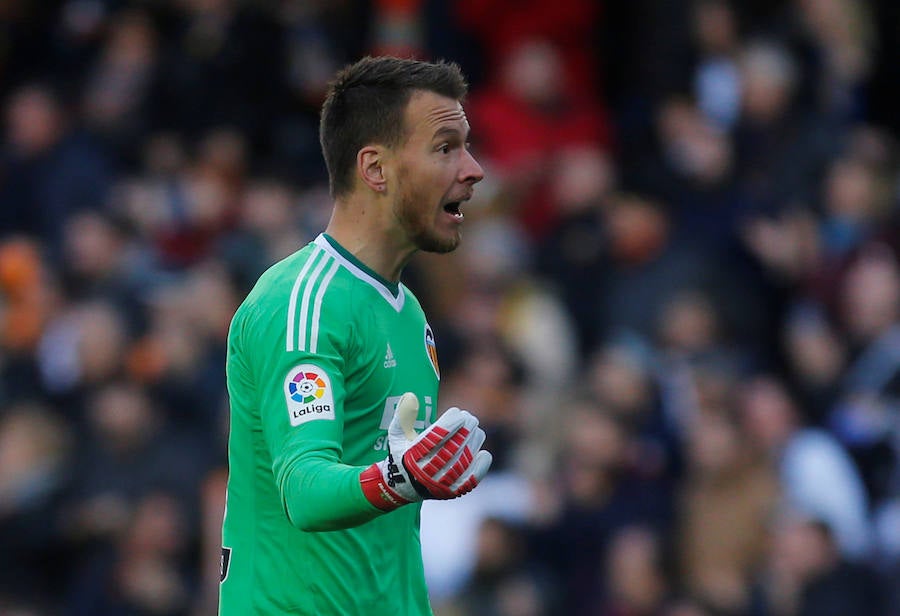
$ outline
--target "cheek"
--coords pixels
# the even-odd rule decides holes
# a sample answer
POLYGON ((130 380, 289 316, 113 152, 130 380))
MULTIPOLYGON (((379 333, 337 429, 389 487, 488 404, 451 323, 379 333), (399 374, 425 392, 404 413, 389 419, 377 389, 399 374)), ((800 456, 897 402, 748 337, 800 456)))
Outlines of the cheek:
POLYGON ((437 165, 424 163, 406 169, 402 179, 403 190, 401 191, 404 197, 414 199, 416 203, 410 205, 419 209, 426 209, 426 204, 431 205, 440 201, 449 184, 445 177, 444 170, 437 165))

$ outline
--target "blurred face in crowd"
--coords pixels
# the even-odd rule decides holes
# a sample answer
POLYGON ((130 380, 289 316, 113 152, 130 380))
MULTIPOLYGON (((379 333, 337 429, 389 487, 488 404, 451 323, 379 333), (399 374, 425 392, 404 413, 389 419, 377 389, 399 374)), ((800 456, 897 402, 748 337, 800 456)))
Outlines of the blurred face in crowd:
POLYGON ((633 609, 634 613, 643 614, 655 613, 664 596, 665 588, 664 577, 658 566, 660 558, 660 544, 649 528, 633 527, 619 531, 613 539, 609 553, 607 569, 610 573, 610 584, 612 593, 620 603, 633 609))
POLYGON ((460 209, 461 204, 472 197, 474 184, 483 179, 483 170, 468 149, 469 125, 461 104, 457 101, 431 92, 421 91, 413 94, 406 108, 405 117, 406 138, 394 151, 387 169, 388 190, 395 191, 393 214, 407 240, 420 250, 442 253, 454 250, 461 240, 461 226, 464 217, 460 209))
POLYGON ((775 525, 773 536, 772 556, 781 570, 802 581, 809 579, 829 567, 835 558, 835 547, 831 538, 814 523, 803 519, 793 519, 788 516, 786 519, 780 520, 775 525))
POLYGON ((829 171, 825 186, 826 190, 826 206, 830 214, 837 217, 853 220, 867 221, 874 216, 875 195, 876 189, 873 176, 863 163, 852 160, 843 160, 834 164, 829 171))
POLYGON ((848 272, 844 282, 843 311, 846 328, 854 339, 865 342, 875 338, 895 323, 900 309, 900 270, 892 255, 885 250, 885 254, 868 255, 855 264, 848 272))
POLYGON ((678 601, 672 605, 667 607, 664 616, 711 616, 711 612, 710 612, 699 604, 688 599, 678 601))
POLYGON ((155 52, 156 42, 156 32, 152 23, 148 16, 140 12, 125 13, 112 24, 107 48, 105 52, 110 60, 122 64, 132 66, 140 66, 150 62, 155 52))
POLYGON ((64 458, 70 435, 64 424, 41 408, 24 405, 19 407, 4 407, 4 416, 0 420, 0 506, 7 506, 18 496, 17 491, 29 489, 29 481, 36 477, 39 481, 41 472, 49 469, 64 458))
POLYGON ((126 384, 114 383, 101 390, 92 401, 90 415, 94 428, 109 446, 119 451, 126 451, 139 445, 154 434, 157 420, 153 410, 145 395, 137 389, 126 384))
POLYGON ((590 375, 590 385, 592 393, 613 411, 622 416, 640 415, 646 411, 651 401, 651 390, 648 375, 638 359, 627 349, 610 346, 599 355, 591 366, 590 375))
POLYGON ((770 377, 760 377, 747 384, 741 392, 740 400, 743 428, 755 445, 764 451, 777 452, 793 432, 795 425, 795 410, 792 402, 781 383, 770 377))
POLYGON ((845 350, 840 340, 827 324, 817 321, 794 319, 788 325, 785 334, 787 352, 793 369, 806 384, 826 384, 832 382, 838 378, 844 366, 845 358, 845 350))
POLYGON ((15 93, 7 106, 6 116, 8 140, 17 151, 26 156, 39 154, 55 144, 59 140, 62 121, 58 104, 47 91, 39 87, 26 87, 15 93))
POLYGON ((726 2, 714 0, 709 0, 698 3, 693 14, 694 37, 699 47, 708 53, 717 54, 726 53, 733 48, 737 40, 737 24, 733 10, 726 2))
POLYGON ((91 383, 99 383, 113 374, 121 367, 122 360, 127 342, 127 335, 122 317, 111 304, 103 302, 95 302, 80 307, 76 316, 79 337, 78 352, 82 380, 91 383))
POLYGON ((609 209, 607 221, 610 235, 610 250, 616 260, 626 263, 643 263, 656 257, 665 246, 668 239, 669 221, 660 208, 639 196, 623 196, 609 209))
POLYGON ((248 229, 262 235, 276 235, 293 224, 292 215, 292 209, 295 197, 288 186, 276 182, 266 181, 261 181, 247 186, 240 210, 241 224, 248 229))
POLYGON ((498 519, 488 518, 482 523, 477 536, 477 568, 484 573, 501 572, 516 565, 516 559, 521 557, 519 540, 514 531, 507 525, 498 519))
POLYGON ((121 239, 116 230, 110 222, 96 213, 84 213, 75 216, 66 223, 64 231, 65 249, 68 267, 77 274, 89 278, 100 278, 113 270, 121 257, 122 245, 121 239))
POLYGON ((718 413, 707 413, 699 415, 688 436, 688 453, 690 463, 700 476, 709 477, 716 477, 726 473, 737 465, 741 459, 741 439, 737 427, 730 421, 718 413))
POLYGON ((585 506, 594 506, 603 499, 619 471, 627 464, 629 437, 622 425, 603 408, 587 404, 572 408, 566 424, 564 437, 565 463, 565 480, 567 491, 566 498, 585 506))
POLYGON ((554 198, 561 210, 575 214, 600 205, 605 201, 615 184, 615 173, 612 160, 606 152, 598 148, 585 146, 570 148, 559 153, 555 161, 551 187, 554 198))
POLYGON ((686 352, 697 352, 707 349, 716 343, 718 326, 718 316, 715 308, 709 298, 700 293, 686 292, 675 297, 664 306, 660 320, 660 335, 666 346, 674 350, 686 352))
POLYGON ((512 50, 506 59, 503 77, 506 88, 522 101, 538 106, 551 104, 561 97, 563 68, 558 50, 549 43, 539 40, 527 40, 512 50))
POLYGON ((741 54, 740 64, 743 106, 747 118, 754 122, 765 123, 779 119, 786 111, 794 89, 796 78, 794 65, 790 56, 780 47, 765 43, 757 43, 748 46, 741 54))
POLYGON ((625 458, 628 439, 623 429, 605 409, 589 405, 581 405, 573 408, 567 425, 566 440, 566 451, 571 460, 577 465, 591 469, 614 469, 621 466, 625 458))
POLYGON ((725 177, 731 169, 734 157, 732 144, 727 133, 716 129, 704 116, 694 104, 679 97, 674 97, 663 105, 657 117, 657 128, 668 163, 681 174, 703 184, 713 184, 725 177))
POLYGON ((183 548, 186 521, 180 504, 176 496, 163 492, 152 492, 143 498, 136 508, 126 540, 130 550, 143 555, 158 555, 165 556, 175 554, 183 548))

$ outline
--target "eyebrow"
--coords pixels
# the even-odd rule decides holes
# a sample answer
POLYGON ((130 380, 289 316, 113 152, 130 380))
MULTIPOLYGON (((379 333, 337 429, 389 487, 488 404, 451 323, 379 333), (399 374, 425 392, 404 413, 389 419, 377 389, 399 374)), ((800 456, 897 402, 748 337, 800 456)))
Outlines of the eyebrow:
POLYGON ((433 136, 433 139, 444 136, 460 136, 461 134, 458 128, 445 126, 436 130, 433 136))

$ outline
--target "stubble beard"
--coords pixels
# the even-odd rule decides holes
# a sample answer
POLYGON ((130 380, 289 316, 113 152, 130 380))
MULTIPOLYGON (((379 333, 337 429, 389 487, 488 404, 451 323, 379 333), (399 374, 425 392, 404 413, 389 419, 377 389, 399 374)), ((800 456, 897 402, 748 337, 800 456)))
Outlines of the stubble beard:
POLYGON ((404 231, 416 247, 421 251, 442 254, 452 252, 458 247, 461 238, 459 232, 449 237, 443 237, 437 234, 434 229, 434 211, 430 209, 422 209, 421 204, 427 202, 427 198, 422 195, 404 191, 396 210, 396 215, 404 231))

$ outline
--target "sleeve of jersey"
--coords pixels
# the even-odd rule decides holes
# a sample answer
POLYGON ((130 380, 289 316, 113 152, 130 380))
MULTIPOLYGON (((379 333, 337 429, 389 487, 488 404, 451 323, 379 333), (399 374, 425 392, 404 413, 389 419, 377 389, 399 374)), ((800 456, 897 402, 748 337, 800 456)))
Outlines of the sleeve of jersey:
POLYGON ((286 350, 284 325, 273 323, 257 329, 262 336, 253 347, 266 350, 256 363, 262 368, 256 379, 260 386, 261 414, 264 439, 272 458, 274 476, 286 514, 293 525, 305 531, 327 531, 356 526, 384 514, 366 499, 361 490, 359 476, 363 468, 341 463, 344 416, 345 382, 344 354, 339 346, 353 340, 347 319, 322 314, 318 323, 315 346, 310 344, 311 327, 305 340, 300 335, 292 350, 286 350))

